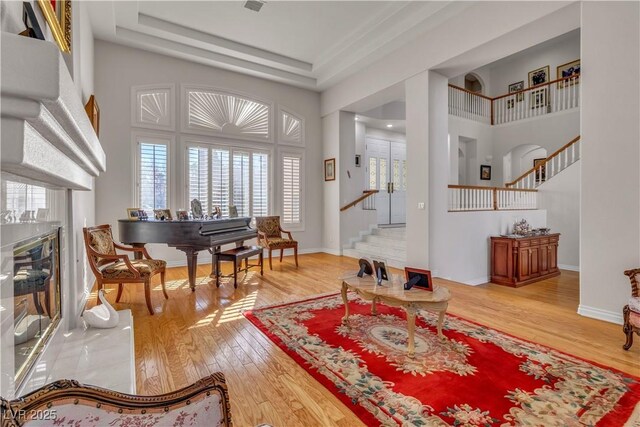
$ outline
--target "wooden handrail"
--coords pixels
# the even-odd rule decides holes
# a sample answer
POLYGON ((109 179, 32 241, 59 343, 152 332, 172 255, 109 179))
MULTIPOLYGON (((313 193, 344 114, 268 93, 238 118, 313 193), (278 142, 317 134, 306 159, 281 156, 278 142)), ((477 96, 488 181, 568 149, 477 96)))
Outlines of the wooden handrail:
POLYGON ((358 197, 358 198, 346 205, 341 208, 340 209, 341 212, 346 210, 356 205, 370 196, 379 192, 379 190, 364 190, 362 195, 358 197))
MULTIPOLYGON (((579 135, 573 139, 546 158, 544 162, 545 169, 547 164, 552 159, 571 146, 580 140, 580 135, 579 135)), ((536 170, 540 168, 540 165, 533 167, 511 182, 504 184, 508 187, 515 185, 519 181, 524 178, 531 173, 535 172, 536 170)))
POLYGON ((492 98, 492 102, 493 101, 507 97, 516 95, 547 86, 563 81, 571 80, 572 79, 579 78, 580 74, 576 74, 570 77, 560 78, 552 81, 529 87, 525 89, 515 92, 507 94, 492 98))
POLYGON ((466 89, 452 84, 448 84, 448 86, 476 96, 492 101, 492 98, 466 89))
POLYGON ((538 189, 522 189, 502 187, 492 187, 480 186, 460 185, 456 185, 450 184, 452 185, 448 185, 448 188, 471 189, 476 189, 496 191, 500 190, 503 191, 512 191, 533 192, 538 192, 538 189))
POLYGON ((506 94, 495 97, 490 97, 477 93, 471 91, 461 87, 452 84, 448 84, 448 86, 456 89, 488 100, 493 101, 507 97, 516 95, 547 86, 563 81, 579 78, 580 74, 576 74, 570 77, 560 78, 552 81, 529 87, 519 91, 506 94))

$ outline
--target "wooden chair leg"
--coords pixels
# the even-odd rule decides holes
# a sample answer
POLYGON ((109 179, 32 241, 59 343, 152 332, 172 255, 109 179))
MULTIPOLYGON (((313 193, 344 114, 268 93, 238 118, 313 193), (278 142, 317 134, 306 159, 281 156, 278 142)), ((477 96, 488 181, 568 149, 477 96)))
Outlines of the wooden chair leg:
POLYGON ((164 270, 162 270, 160 274, 161 276, 161 280, 162 290, 165 297, 165 299, 167 299, 169 298, 167 292, 166 293, 165 281, 165 277, 166 271, 164 270))
POLYGON ((633 343, 633 337, 634 331, 633 333, 633 328, 628 328, 628 331, 626 331, 626 341, 622 348, 625 350, 629 350, 633 343))
POLYGON ((121 297, 123 292, 123 283, 119 283, 118 286, 118 290, 116 298, 116 303, 120 302, 121 297))
POLYGON ((280 249, 280 262, 282 262, 283 258, 284 249, 280 249))
POLYGON ((623 326, 623 331, 626 336, 626 341, 622 348, 625 350, 629 350, 633 343, 633 338, 634 330, 633 326, 629 322, 630 313, 630 309, 627 304, 623 309, 623 317, 624 321, 623 326))
POLYGON ((295 246, 294 247, 294 252, 295 264, 297 268, 298 266, 298 249, 297 245, 295 246))
POLYGON ((263 254, 261 251, 259 254, 260 272, 261 276, 263 276, 263 254))
POLYGON ((145 298, 147 307, 149 311, 150 315, 154 315, 154 311, 151 303, 150 292, 150 278, 144 282, 145 290, 145 298))
POLYGON ((272 269, 272 250, 270 247, 269 249, 268 255, 269 259, 269 267, 271 271, 272 269))
POLYGON ((44 310, 40 302, 38 292, 33 292, 33 298, 35 307, 38 314, 38 315, 42 315, 44 314, 44 310))

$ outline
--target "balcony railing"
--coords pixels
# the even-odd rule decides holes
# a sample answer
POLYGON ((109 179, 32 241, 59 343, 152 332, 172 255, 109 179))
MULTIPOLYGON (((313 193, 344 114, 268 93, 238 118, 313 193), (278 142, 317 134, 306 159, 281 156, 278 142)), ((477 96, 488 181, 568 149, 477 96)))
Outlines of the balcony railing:
POLYGON ((448 212, 476 211, 507 210, 532 210, 537 209, 537 190, 508 188, 454 185, 448 185, 448 191, 449 197, 448 212))
POLYGON ((493 125, 506 123, 556 112, 577 108, 580 100, 579 75, 575 75, 567 78, 563 78, 535 86, 516 92, 492 98, 479 94, 474 93, 454 85, 449 85, 449 114, 493 125))

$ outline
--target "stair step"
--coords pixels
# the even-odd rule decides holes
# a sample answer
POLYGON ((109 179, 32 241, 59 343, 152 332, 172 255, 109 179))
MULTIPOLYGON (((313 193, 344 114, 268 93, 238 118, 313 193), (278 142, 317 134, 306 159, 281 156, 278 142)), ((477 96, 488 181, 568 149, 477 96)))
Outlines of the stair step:
POLYGON ((402 249, 376 245, 373 245, 366 242, 355 242, 355 249, 382 257, 392 257, 400 259, 406 258, 406 251, 403 247, 402 249))
POLYGON ((405 238, 393 237, 377 235, 368 235, 364 237, 364 242, 372 245, 381 246, 400 249, 406 249, 406 242, 405 238))
POLYGON ((405 239, 406 237, 406 227, 400 227, 398 228, 378 228, 374 229, 372 234, 378 236, 385 236, 394 238, 398 238, 405 239))

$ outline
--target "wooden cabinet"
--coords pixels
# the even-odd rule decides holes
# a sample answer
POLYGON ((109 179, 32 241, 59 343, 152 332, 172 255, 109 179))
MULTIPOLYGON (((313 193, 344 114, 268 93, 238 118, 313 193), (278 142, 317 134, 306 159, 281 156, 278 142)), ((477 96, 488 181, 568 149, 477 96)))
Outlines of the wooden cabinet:
POLYGON ((555 276, 560 274, 557 264, 557 251, 560 233, 545 235, 519 238, 505 237, 491 237, 491 282, 498 284, 517 287, 555 276))

